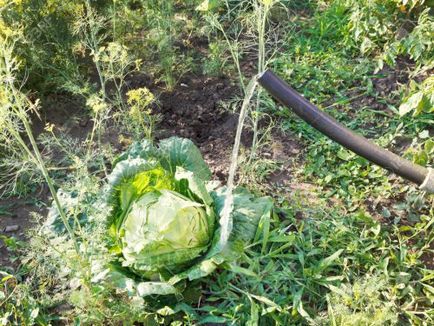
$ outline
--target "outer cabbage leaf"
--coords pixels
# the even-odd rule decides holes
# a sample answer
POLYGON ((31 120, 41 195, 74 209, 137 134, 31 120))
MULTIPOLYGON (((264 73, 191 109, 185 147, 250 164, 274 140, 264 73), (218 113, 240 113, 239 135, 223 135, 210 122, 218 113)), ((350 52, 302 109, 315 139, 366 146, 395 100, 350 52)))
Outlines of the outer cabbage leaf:
MULTIPOLYGON (((77 221, 81 226, 88 223, 88 213, 84 210, 77 210, 83 206, 79 204, 79 199, 76 195, 71 193, 65 192, 61 189, 58 189, 57 195, 62 204, 62 208, 67 216, 69 225, 72 228, 76 227, 77 221)), ((58 210, 57 206, 52 205, 48 211, 47 218, 44 224, 43 232, 48 233, 52 232, 55 234, 66 234, 66 229, 63 221, 58 210)), ((91 206, 91 202, 89 199, 89 203, 91 206)))
POLYGON ((194 173, 199 178, 205 181, 210 180, 212 175, 199 150, 191 140, 177 137, 173 137, 160 141, 159 146, 161 158, 161 164, 169 169, 175 174, 177 166, 194 173))
MULTIPOLYGON (((194 280, 208 275, 224 263, 234 261, 239 258, 243 251, 246 244, 253 240, 260 220, 266 216, 271 214, 273 205, 271 198, 267 197, 256 198, 250 192, 243 188, 238 188, 234 191, 233 198, 233 209, 230 216, 232 220, 233 226, 231 234, 226 244, 222 249, 218 244, 220 235, 219 232, 221 225, 214 235, 213 243, 204 258, 194 266, 187 270, 172 277, 168 282, 173 285, 183 279, 194 280)), ((216 207, 217 214, 220 215, 223 208, 226 197, 226 188, 222 187, 212 192, 212 196, 216 207)))
POLYGON ((119 162, 130 159, 139 158, 146 159, 158 157, 157 150, 154 146, 150 141, 145 139, 140 142, 134 142, 128 149, 128 150, 123 153, 116 158, 113 163, 114 168, 119 162))
MULTIPOLYGON (((132 275, 128 275, 125 270, 113 265, 110 265, 102 271, 105 275, 103 279, 109 282, 110 285, 115 287, 117 290, 121 290, 126 292, 131 296, 137 295, 141 297, 152 295, 161 295, 178 294, 179 290, 175 286, 171 285, 166 282, 154 282, 150 281, 142 282, 137 282, 132 275)), ((92 279, 92 282, 98 283, 98 281, 92 279)))
POLYGON ((198 177, 205 181, 211 180, 211 173, 208 167, 204 161, 199 150, 190 139, 175 137, 171 137, 160 141, 157 147, 147 140, 140 142, 135 142, 127 151, 122 154, 114 161, 113 166, 115 166, 120 162, 133 159, 141 158, 145 160, 149 160, 154 159, 160 162, 164 168, 175 174, 177 167, 181 167, 192 172, 198 177))
POLYGON ((215 230, 215 211, 214 204, 213 200, 211 196, 208 192, 206 186, 203 181, 199 178, 193 173, 182 168, 178 167, 175 177, 177 181, 179 181, 177 190, 181 193, 188 194, 188 198, 195 198, 202 202, 204 206, 206 213, 207 220, 209 227, 209 237, 212 238, 215 230))

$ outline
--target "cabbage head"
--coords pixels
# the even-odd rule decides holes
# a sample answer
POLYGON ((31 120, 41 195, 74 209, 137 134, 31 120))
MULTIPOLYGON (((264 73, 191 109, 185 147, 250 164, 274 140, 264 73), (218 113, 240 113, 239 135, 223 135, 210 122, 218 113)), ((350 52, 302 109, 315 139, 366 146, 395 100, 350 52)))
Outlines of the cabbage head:
POLYGON ((124 265, 133 267, 136 271, 151 272, 157 272, 163 269, 175 271, 181 266, 193 260, 206 251, 212 239, 212 234, 214 223, 214 215, 209 216, 201 203, 196 202, 176 192, 169 190, 147 193, 133 204, 131 210, 125 220, 123 227, 124 233, 122 237, 122 251, 125 261, 124 265))
POLYGON ((113 264, 113 276, 117 283, 134 284, 134 291, 143 296, 153 294, 171 294, 177 292, 177 284, 182 280, 192 280, 206 276, 219 267, 224 267, 238 258, 247 244, 254 239, 259 221, 271 214, 272 204, 270 198, 256 198, 246 190, 241 188, 235 190, 230 221, 233 226, 228 240, 222 244, 220 237, 221 223, 220 216, 226 196, 226 189, 211 180, 211 173, 196 146, 188 139, 173 137, 162 141, 156 147, 147 141, 135 144, 115 161, 113 170, 108 179, 108 202, 111 210, 107 217, 108 245, 115 258, 113 264))

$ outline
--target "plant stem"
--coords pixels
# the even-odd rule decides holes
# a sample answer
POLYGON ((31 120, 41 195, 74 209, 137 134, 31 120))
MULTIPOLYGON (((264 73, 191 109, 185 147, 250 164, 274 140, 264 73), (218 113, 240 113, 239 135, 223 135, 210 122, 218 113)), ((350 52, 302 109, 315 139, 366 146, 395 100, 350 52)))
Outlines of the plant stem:
POLYGON ((87 0, 86 5, 87 17, 89 24, 88 29, 89 27, 90 44, 91 48, 94 53, 94 61, 100 81, 101 91, 102 91, 104 100, 107 100, 107 96, 105 86, 106 83, 103 75, 98 56, 99 46, 97 38, 97 32, 95 29, 96 23, 93 16, 93 10, 89 0, 87 0))
MULTIPOLYGON (((265 45, 266 29, 266 23, 270 7, 267 5, 257 4, 256 10, 257 14, 257 21, 258 43, 258 74, 262 73, 266 67, 265 61, 266 53, 265 45)), ((260 117, 259 112, 261 90, 259 90, 257 94, 256 101, 256 105, 254 113, 253 122, 253 134, 252 147, 250 157, 251 160, 256 154, 259 128, 258 126, 260 117)))
POLYGON ((259 125, 259 108, 260 104, 261 88, 259 88, 256 96, 256 100, 255 111, 253 112, 254 116, 253 131, 253 137, 251 149, 250 160, 254 158, 255 157, 258 143, 258 137, 259 129, 258 131, 259 125))
MULTIPOLYGON (((54 184, 50 176, 43 160, 32 131, 29 123, 26 117, 21 116, 21 121, 22 121, 31 144, 33 152, 38 164, 38 166, 42 173, 46 181, 48 186, 54 202, 62 220, 70 236, 73 241, 76 252, 79 253, 79 248, 77 240, 73 231, 70 225, 69 225, 67 217, 65 213, 58 197, 55 189, 54 184)), ((26 151, 30 151, 26 144, 25 146, 26 151)))

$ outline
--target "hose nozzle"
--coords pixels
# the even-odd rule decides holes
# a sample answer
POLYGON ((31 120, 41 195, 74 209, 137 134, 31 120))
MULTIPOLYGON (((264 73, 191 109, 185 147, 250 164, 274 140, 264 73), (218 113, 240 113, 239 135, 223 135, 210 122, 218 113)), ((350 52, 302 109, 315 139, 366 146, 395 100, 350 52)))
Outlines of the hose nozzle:
POLYGON ((429 193, 434 193, 434 169, 432 168, 428 168, 429 171, 424 181, 420 186, 419 189, 425 191, 429 193))

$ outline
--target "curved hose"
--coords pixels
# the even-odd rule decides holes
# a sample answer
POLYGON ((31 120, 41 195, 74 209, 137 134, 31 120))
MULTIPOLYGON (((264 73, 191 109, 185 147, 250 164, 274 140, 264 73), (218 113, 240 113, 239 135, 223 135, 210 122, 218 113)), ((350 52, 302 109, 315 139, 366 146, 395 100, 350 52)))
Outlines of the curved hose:
POLYGON ((258 83, 268 91, 273 97, 284 105, 289 108, 305 121, 331 139, 337 142, 348 149, 374 163, 398 175, 419 185, 424 191, 434 193, 434 173, 430 172, 427 168, 417 165, 395 154, 380 147, 372 142, 361 136, 356 134, 342 125, 326 113, 320 110, 288 85, 271 71, 268 70, 258 76, 258 83))

